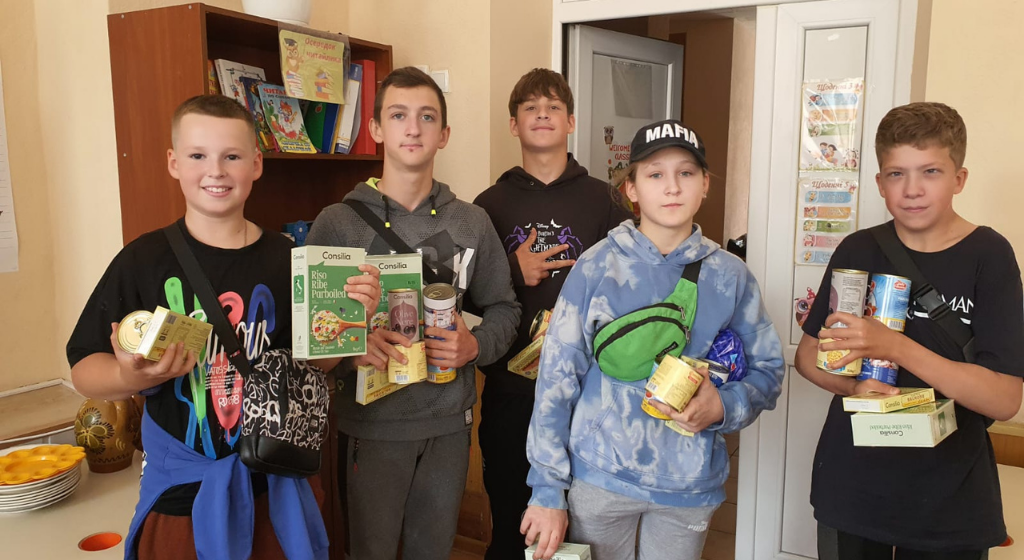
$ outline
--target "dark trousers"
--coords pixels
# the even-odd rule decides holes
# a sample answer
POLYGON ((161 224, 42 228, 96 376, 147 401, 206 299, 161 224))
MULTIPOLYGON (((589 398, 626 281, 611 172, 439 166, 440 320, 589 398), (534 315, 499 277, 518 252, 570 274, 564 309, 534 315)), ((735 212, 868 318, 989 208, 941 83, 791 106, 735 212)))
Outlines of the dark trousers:
POLYGON ((935 552, 907 549, 873 541, 843 532, 819 523, 817 544, 819 560, 986 560, 988 556, 988 551, 967 551, 935 552))
POLYGON ((481 400, 481 419, 478 433, 483 461, 483 481, 489 498, 492 521, 492 539, 485 555, 485 560, 522 560, 525 538, 519 531, 523 513, 533 492, 526 482, 530 466, 526 456, 526 441, 534 400, 533 396, 488 391, 486 385, 481 400))

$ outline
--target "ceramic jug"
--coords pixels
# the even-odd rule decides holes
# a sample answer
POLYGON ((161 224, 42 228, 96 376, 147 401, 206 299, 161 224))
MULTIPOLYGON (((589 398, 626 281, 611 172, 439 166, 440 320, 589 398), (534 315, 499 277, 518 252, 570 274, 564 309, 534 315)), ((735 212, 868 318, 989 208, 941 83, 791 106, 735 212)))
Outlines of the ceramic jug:
POLYGON ((92 472, 107 473, 118 471, 130 466, 136 449, 134 442, 139 433, 140 425, 140 416, 136 402, 131 399, 112 401, 97 399, 86 399, 79 410, 75 423, 76 444, 85 448, 87 461, 92 472))

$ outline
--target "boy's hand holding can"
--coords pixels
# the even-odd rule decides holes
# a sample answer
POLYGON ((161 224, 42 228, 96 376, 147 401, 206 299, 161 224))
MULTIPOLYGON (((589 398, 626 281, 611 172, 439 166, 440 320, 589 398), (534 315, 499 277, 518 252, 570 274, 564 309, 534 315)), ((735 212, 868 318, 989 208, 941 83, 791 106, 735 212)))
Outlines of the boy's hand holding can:
POLYGON ((159 361, 146 360, 142 354, 133 354, 125 351, 119 343, 117 336, 119 323, 112 323, 111 342, 115 357, 120 367, 120 373, 123 380, 135 391, 140 391, 154 387, 168 380, 183 376, 189 372, 195 367, 197 358, 192 351, 185 351, 183 342, 170 345, 164 353, 159 361))
POLYGON ((822 330, 819 335, 821 339, 828 338, 834 339, 832 342, 819 342, 819 351, 849 350, 848 354, 834 362, 829 362, 829 367, 839 369, 850 363, 867 357, 888 360, 899 363, 899 355, 902 344, 909 340, 903 334, 889 328, 873 317, 860 318, 846 313, 836 312, 826 318, 825 325, 833 325, 840 322, 848 326, 844 328, 827 328, 822 330))
POLYGON ((476 359, 479 353, 479 345, 477 339, 467 327, 461 315, 455 314, 456 329, 454 331, 436 327, 428 327, 423 331, 426 337, 426 351, 429 365, 444 368, 459 368, 476 359))

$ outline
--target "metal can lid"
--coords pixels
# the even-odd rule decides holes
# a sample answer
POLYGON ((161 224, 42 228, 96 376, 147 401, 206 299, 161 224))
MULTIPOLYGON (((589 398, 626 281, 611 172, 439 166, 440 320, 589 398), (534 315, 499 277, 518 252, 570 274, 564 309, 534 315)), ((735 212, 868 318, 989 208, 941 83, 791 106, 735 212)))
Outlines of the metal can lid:
POLYGON ((833 272, 837 272, 854 275, 862 275, 867 276, 869 272, 853 269, 833 269, 833 272))
POLYGON ((399 293, 414 293, 418 290, 416 290, 412 288, 394 288, 396 289, 391 289, 387 291, 388 294, 399 293))
POLYGON ((428 305, 428 307, 437 308, 437 302, 445 303, 447 307, 454 306, 457 293, 452 285, 444 283, 436 283, 426 286, 423 290, 423 296, 425 304, 432 301, 436 305, 428 305))
POLYGON ((534 336, 543 324, 550 316, 551 312, 545 309, 541 309, 535 316, 528 331, 530 336, 534 336))
POLYGON ((138 349, 152 319, 153 315, 150 311, 140 310, 129 313, 123 318, 119 325, 117 333, 118 345, 126 352, 133 353, 138 349))

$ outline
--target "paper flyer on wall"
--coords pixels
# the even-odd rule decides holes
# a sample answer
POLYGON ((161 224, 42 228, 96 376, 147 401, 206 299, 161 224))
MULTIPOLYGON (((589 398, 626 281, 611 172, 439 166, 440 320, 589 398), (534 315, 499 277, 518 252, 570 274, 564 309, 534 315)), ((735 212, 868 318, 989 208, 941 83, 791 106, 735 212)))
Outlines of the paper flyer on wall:
POLYGON ((13 189, 10 176, 9 157, 3 96, 2 69, 0 69, 0 272, 18 272, 18 239, 13 197, 13 189))
POLYGON ((279 32, 282 78, 288 96, 313 101, 320 101, 344 105, 344 83, 346 76, 345 54, 346 46, 341 35, 337 36, 337 40, 281 28, 279 32))
POLYGON ((802 93, 801 143, 799 171, 855 171, 859 170, 860 146, 857 131, 858 120, 863 104, 864 78, 852 78, 839 81, 809 81, 803 84, 802 93))
POLYGON ((858 181, 851 178, 831 177, 801 177, 798 182, 797 226, 796 236, 795 259, 796 264, 827 265, 835 249, 844 237, 857 230, 858 181))

